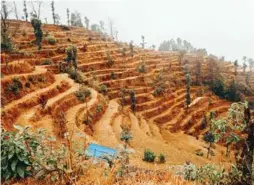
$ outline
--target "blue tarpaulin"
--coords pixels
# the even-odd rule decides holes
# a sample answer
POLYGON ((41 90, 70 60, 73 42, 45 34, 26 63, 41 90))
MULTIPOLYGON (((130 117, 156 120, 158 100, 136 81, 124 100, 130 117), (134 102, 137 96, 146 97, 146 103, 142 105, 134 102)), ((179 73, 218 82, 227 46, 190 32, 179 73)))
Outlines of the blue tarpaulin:
POLYGON ((90 144, 89 145, 85 152, 87 156, 100 158, 101 157, 104 155, 110 155, 115 156, 117 152, 118 151, 112 148, 106 147, 101 145, 97 145, 97 144, 92 143, 90 144))

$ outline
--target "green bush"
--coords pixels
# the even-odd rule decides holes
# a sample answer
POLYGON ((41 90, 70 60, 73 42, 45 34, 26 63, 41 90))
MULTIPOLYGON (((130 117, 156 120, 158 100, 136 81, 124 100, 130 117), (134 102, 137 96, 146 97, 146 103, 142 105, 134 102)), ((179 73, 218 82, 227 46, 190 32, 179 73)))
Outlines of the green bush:
POLYGON ((110 55, 109 51, 108 50, 106 54, 107 56, 107 60, 106 64, 108 67, 112 67, 114 65, 114 61, 110 55))
POLYGON ((154 161, 156 157, 156 155, 154 154, 155 153, 148 149, 145 149, 144 154, 144 159, 142 160, 149 162, 154 162, 154 161))
POLYGON ((77 83, 83 83, 84 81, 84 79, 81 73, 72 68, 68 68, 66 71, 69 75, 71 79, 72 79, 77 83))
POLYGON ((112 80, 116 79, 114 71, 113 73, 112 71, 110 76, 112 80))
POLYGON ((18 95, 19 91, 19 90, 23 88, 23 86, 19 79, 20 78, 13 78, 12 81, 8 86, 8 90, 12 92, 14 95, 18 95))
POLYGON ((46 37, 48 43, 52 45, 55 45, 56 44, 56 40, 54 36, 50 35, 46 37))
POLYGON ((36 138, 32 135, 27 133, 27 128, 23 129, 17 126, 13 126, 16 128, 20 129, 20 132, 3 132, 1 135, 1 173, 3 180, 8 180, 14 178, 23 178, 28 176, 32 174, 31 173, 32 167, 31 169, 32 162, 31 158, 32 156, 32 152, 34 152, 39 144, 36 138))
POLYGON ((100 88, 99 92, 105 94, 107 94, 108 90, 107 91, 107 86, 104 84, 103 83, 100 87, 100 88))
POLYGON ((159 156, 159 162, 161 163, 165 163, 166 162, 166 158, 165 155, 161 153, 159 156))
POLYGON ((41 65, 51 65, 52 64, 52 60, 50 59, 46 59, 42 61, 41 65))
POLYGON ((75 92, 75 94, 79 101, 84 102, 85 99, 91 95, 91 91, 86 87, 85 86, 81 86, 78 91, 75 92))
POLYGON ((96 108, 96 113, 98 113, 102 112, 103 108, 103 105, 99 104, 98 104, 96 108))

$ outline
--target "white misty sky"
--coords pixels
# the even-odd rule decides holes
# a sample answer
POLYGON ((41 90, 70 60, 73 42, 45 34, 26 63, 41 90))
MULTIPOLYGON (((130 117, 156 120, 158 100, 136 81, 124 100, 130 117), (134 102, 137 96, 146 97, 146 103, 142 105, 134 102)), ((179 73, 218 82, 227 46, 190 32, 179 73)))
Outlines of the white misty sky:
MULTIPOLYGON (((147 47, 154 44, 158 47, 163 40, 179 37, 192 43, 193 46, 199 48, 206 48, 208 52, 220 56, 225 56, 227 60, 233 60, 237 59, 242 60, 242 56, 246 56, 250 58, 254 58, 254 0, 85 0, 73 1, 55 0, 55 12, 60 15, 62 24, 66 24, 66 7, 72 12, 76 10, 82 14, 83 22, 86 15, 90 20, 90 24, 97 23, 101 20, 103 20, 107 29, 108 18, 114 19, 115 27, 118 31, 119 40, 127 42, 134 40, 135 44, 141 43, 141 35, 144 35, 147 43, 147 47)), ((41 14, 41 18, 48 17, 48 22, 52 22, 52 16, 50 2, 45 0, 41 14)), ((16 2, 20 16, 23 15, 23 1, 20 0, 16 2)), ((31 9, 28 5, 28 10, 30 13, 31 9)))

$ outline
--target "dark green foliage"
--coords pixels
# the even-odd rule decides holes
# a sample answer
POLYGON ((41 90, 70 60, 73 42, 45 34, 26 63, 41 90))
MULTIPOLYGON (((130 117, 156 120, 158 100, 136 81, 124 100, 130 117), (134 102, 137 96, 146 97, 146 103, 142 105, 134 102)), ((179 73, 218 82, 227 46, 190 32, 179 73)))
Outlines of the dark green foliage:
POLYGON ((103 83, 100 87, 100 88, 99 92, 105 95, 107 94, 108 90, 106 85, 104 84, 103 83))
POLYGON ((119 96, 122 98, 120 100, 122 108, 123 108, 126 102, 125 96, 127 95, 127 90, 124 88, 122 88, 119 93, 119 96))
POLYGON ((52 14, 53 24, 56 24, 56 19, 55 12, 54 1, 51 2, 52 14))
POLYGON ((81 86, 78 91, 75 92, 76 97, 77 97, 80 102, 84 102, 86 98, 90 96, 91 95, 91 91, 87 88, 83 86, 81 86))
POLYGON ((46 59, 42 61, 41 65, 51 65, 52 64, 52 60, 50 59, 46 59))
POLYGON ((114 71, 113 73, 112 71, 110 77, 112 80, 116 79, 114 71))
MULTIPOLYGON (((67 23, 69 27, 70 23, 70 15, 69 12, 70 14, 68 7, 67 9, 67 23)), ((68 27, 68 29, 69 29, 69 28, 68 27)))
POLYGON ((142 34, 141 38, 142 40, 141 45, 144 50, 145 47, 146 41, 145 43, 145 38, 142 34))
POLYGON ((159 156, 159 163, 165 163, 166 162, 166 158, 164 154, 161 153, 159 156))
POLYGON ((135 114, 136 106, 136 101, 135 92, 132 90, 130 90, 130 96, 131 104, 131 108, 132 112, 134 112, 135 114))
POLYGON ((144 159, 142 160, 149 162, 154 162, 154 161, 156 157, 156 155, 154 154, 155 153, 148 149, 145 149, 144 154, 144 159))
POLYGON ((25 128, 25 129, 18 133, 14 132, 2 132, 1 137, 1 171, 2 179, 4 180, 8 180, 14 178, 23 178, 28 176, 31 175, 32 156, 32 152, 34 152, 38 146, 40 144, 39 143, 35 137, 27 132, 27 128, 25 128))
POLYGON ((66 59, 67 63, 70 63, 72 60, 72 64, 75 70, 77 70, 77 47, 72 45, 69 45, 66 49, 66 55, 67 55, 66 59))
POLYGON ((233 80, 228 89, 227 88, 227 92, 226 95, 225 95, 228 100, 233 101, 240 101, 240 95, 238 91, 237 90, 236 84, 234 80, 233 80))
POLYGON ((158 96, 162 96, 164 94, 165 90, 165 89, 162 85, 158 85, 155 89, 153 93, 153 95, 157 97, 158 96))
POLYGON ((203 140, 208 143, 209 143, 207 155, 207 158, 209 158, 210 151, 212 143, 216 142, 215 141, 215 135, 211 132, 210 131, 208 132, 203 136, 203 140))
POLYGON ((121 141, 125 141, 126 145, 129 141, 129 139, 130 141, 133 137, 131 133, 129 128, 125 127, 127 128, 123 128, 122 133, 121 131, 120 137, 121 141))
POLYGON ((84 81, 83 77, 81 73, 77 71, 72 68, 69 68, 65 71, 62 72, 67 72, 68 73, 70 78, 72 79, 77 83, 83 83, 84 81))
POLYGON ((19 90, 23 88, 23 86, 19 79, 17 78, 13 78, 12 81, 8 86, 8 90, 14 94, 14 95, 18 95, 19 91, 19 90))
POLYGON ((40 50, 42 48, 41 44, 43 36, 43 33, 41 29, 41 24, 42 24, 40 20, 36 18, 33 18, 31 22, 33 29, 34 27, 34 32, 36 39, 36 45, 38 46, 38 50, 40 50))
POLYGON ((212 84, 210 88, 213 92, 221 98, 225 98, 226 93, 225 86, 225 85, 222 79, 221 78, 217 78, 212 84))
POLYGON ((102 33, 102 30, 100 29, 100 25, 96 24, 92 24, 91 26, 91 30, 94 31, 101 33, 102 33))
POLYGON ((28 21, 28 16, 27 9, 26 0, 24 0, 23 4, 24 6, 24 10, 23 8, 24 13, 25 17, 24 15, 26 21, 28 21))

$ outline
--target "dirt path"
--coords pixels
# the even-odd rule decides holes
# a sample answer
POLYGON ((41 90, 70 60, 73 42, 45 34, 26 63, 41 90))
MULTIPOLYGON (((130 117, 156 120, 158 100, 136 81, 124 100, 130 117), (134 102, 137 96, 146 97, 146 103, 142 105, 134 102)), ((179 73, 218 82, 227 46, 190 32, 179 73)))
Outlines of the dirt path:
POLYGON ((96 123, 95 128, 94 136, 93 139, 99 143, 106 146, 112 147, 116 148, 119 143, 113 130, 112 127, 111 123, 113 120, 114 115, 118 112, 118 109, 119 105, 116 101, 112 100, 113 101, 109 101, 108 107, 106 111, 100 120, 96 123))

